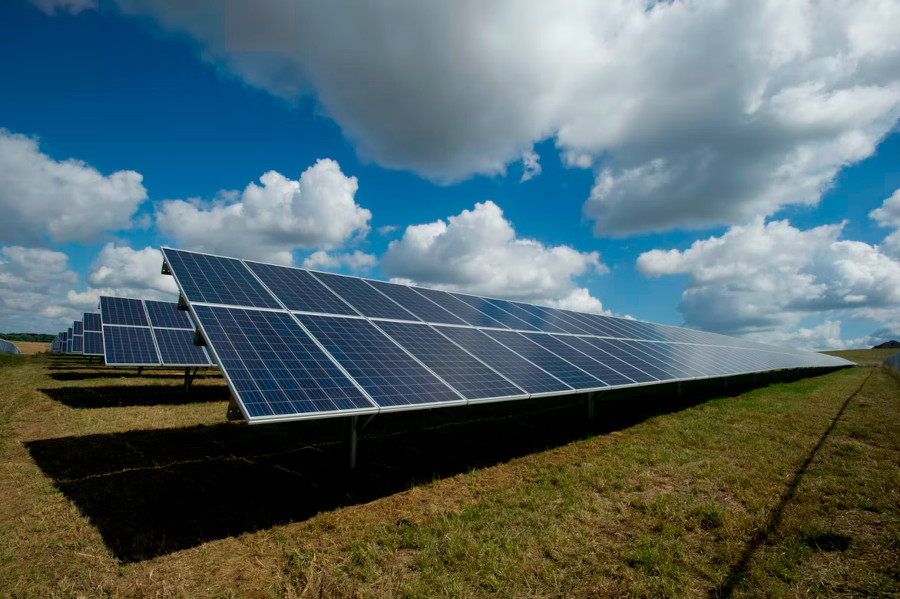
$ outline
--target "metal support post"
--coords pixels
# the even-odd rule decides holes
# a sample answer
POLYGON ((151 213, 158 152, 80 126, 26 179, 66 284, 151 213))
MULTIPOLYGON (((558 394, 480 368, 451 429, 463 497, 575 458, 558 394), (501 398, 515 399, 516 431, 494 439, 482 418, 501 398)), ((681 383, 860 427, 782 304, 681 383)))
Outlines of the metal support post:
POLYGON ((356 467, 357 442, 358 432, 358 416, 354 415, 349 417, 345 422, 345 445, 347 450, 348 460, 348 468, 352 470, 356 467))

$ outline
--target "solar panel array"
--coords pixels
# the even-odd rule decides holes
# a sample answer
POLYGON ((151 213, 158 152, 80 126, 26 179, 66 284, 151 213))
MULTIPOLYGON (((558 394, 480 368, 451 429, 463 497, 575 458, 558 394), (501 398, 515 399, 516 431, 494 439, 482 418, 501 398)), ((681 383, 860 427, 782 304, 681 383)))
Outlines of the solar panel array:
POLYGON ((213 365, 205 348, 195 345, 193 341, 196 328, 187 312, 179 310, 176 303, 100 296, 100 317, 102 333, 102 351, 107 365, 124 366, 204 367, 213 365))
POLYGON ((843 367, 850 362, 821 354, 780 348, 682 328, 488 298, 163 248, 165 261, 246 419, 251 423, 404 410, 595 391, 792 368, 843 367))
POLYGON ((84 334, 83 345, 83 354, 87 356, 104 356, 101 318, 100 314, 94 313, 84 313, 82 322, 84 334))

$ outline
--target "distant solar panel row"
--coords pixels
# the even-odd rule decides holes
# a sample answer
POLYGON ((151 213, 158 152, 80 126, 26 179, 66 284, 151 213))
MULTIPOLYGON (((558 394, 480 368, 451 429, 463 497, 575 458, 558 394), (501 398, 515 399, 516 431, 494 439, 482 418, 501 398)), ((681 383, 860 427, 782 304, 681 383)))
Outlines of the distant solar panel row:
POLYGON ((798 367, 840 367, 849 362, 824 355, 777 348, 717 335, 637 321, 279 266, 163 248, 165 260, 243 412, 249 422, 369 413, 571 393, 798 367))
POLYGON ((100 300, 102 337, 99 345, 107 365, 122 366, 146 366, 203 367, 213 365, 205 348, 193 344, 195 328, 188 314, 178 309, 177 304, 168 302, 102 296, 100 300))

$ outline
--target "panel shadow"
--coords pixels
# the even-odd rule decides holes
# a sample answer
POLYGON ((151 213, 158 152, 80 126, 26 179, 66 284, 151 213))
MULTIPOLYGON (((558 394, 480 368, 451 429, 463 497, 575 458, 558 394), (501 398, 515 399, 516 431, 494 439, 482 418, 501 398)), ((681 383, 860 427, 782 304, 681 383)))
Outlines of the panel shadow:
POLYGON ((341 420, 329 420, 256 426, 229 424, 172 429, 150 430, 37 440, 24 443, 36 463, 93 524, 116 557, 125 562, 144 560, 214 540, 307 519, 321 512, 384 497, 423 483, 499 463, 594 435, 626 428, 653 415, 704 402, 708 395, 694 394, 689 399, 669 393, 649 393, 613 396, 597 405, 597 419, 588 421, 583 397, 576 396, 378 416, 360 436, 357 470, 347 471, 341 420))
POLYGON ((194 384, 187 393, 181 385, 108 385, 93 387, 63 387, 38 389, 52 399, 72 408, 81 409, 167 405, 180 405, 210 402, 227 402, 231 396, 226 385, 200 385, 194 384))

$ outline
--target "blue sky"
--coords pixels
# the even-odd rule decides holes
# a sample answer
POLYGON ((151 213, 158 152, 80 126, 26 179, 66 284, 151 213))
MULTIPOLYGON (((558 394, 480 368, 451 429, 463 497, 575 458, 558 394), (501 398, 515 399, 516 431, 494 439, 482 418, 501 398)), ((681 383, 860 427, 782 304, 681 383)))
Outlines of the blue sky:
POLYGON ((868 345, 900 330, 900 225, 900 134, 900 46, 890 30, 891 6, 818 7, 799 2, 778 7, 703 2, 662 4, 646 10, 642 3, 536 5, 463 3, 450 7, 277 3, 258 4, 251 10, 220 2, 37 0, 0 6, 0 53, 13 59, 0 62, 0 206, 9 217, 0 226, 0 331, 56 332, 104 293, 172 298, 171 281, 159 276, 159 245, 172 246, 618 314, 812 348, 868 345))

